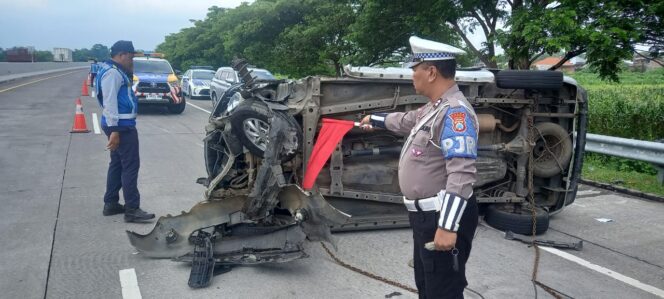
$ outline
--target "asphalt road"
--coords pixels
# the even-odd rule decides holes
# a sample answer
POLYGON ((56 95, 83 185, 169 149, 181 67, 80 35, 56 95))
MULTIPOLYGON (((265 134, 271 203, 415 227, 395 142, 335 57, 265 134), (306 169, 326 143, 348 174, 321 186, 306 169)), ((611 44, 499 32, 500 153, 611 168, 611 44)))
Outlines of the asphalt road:
MULTIPOLYGON (((0 262, 0 298, 130 298, 131 293, 139 292, 143 298, 367 298, 416 298, 412 293, 351 271, 336 264, 317 243, 308 243, 308 258, 284 264, 236 268, 230 272, 214 278, 212 287, 192 291, 187 285, 189 267, 167 260, 148 259, 136 254, 128 242, 125 229, 146 233, 152 229, 153 224, 125 224, 121 216, 103 217, 101 213, 108 156, 105 136, 93 133, 70 134, 75 107, 74 100, 79 97, 85 70, 20 80, 0 85, 0 262), (131 279, 122 283, 132 268, 137 278, 133 287, 131 279)), ((584 251, 540 250, 539 281, 573 298, 664 298, 664 204, 624 196, 583 186, 576 203, 551 219, 551 228, 542 238, 570 242, 584 239, 584 251), (599 218, 612 219, 602 223, 599 218)), ((159 108, 141 109, 138 123, 142 161, 139 180, 143 208, 159 215, 187 210, 202 198, 203 187, 195 183, 195 179, 205 175, 201 141, 211 104, 205 100, 192 100, 182 115, 171 115, 159 108)), ((481 224, 477 233, 468 267, 469 287, 487 298, 535 298, 531 278, 535 250, 523 244, 503 239, 503 233, 481 224)), ((337 234, 338 248, 336 255, 346 263, 413 287, 412 269, 406 266, 411 254, 412 241, 409 229, 337 234)), ((96 100, 90 97, 81 97, 89 128, 93 130, 92 113, 100 114, 96 100)), ((540 289, 538 298, 552 298, 540 289)), ((466 298, 478 298, 477 294, 467 291, 466 298)))

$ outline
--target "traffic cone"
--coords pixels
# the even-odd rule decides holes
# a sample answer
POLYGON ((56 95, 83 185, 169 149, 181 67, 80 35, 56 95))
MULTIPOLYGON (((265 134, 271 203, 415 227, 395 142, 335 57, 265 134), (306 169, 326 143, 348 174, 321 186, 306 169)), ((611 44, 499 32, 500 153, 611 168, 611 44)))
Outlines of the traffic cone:
POLYGON ((82 105, 80 98, 77 98, 75 104, 76 102, 76 108, 73 127, 72 128, 71 133, 87 133, 91 131, 87 129, 87 128, 85 116, 83 112, 82 105))
POLYGON ((88 88, 86 82, 87 84, 86 80, 83 81, 82 90, 82 96, 89 96, 89 93, 88 88))

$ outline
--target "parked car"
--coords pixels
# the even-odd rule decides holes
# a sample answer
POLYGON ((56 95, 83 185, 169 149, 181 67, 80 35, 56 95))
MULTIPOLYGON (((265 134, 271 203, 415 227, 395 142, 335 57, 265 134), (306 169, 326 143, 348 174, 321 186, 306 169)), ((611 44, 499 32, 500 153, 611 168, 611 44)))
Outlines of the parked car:
MULTIPOLYGON (((242 79, 232 67, 220 67, 216 72, 210 84, 210 97, 213 103, 213 106, 217 104, 223 93, 235 84, 242 83, 242 79)), ((252 75, 257 80, 274 80, 275 78, 268 70, 257 68, 248 68, 252 75)))
POLYGON ((180 97, 180 86, 175 72, 167 60, 160 58, 155 58, 148 56, 142 57, 134 57, 133 61, 134 65, 133 89, 138 98, 139 106, 143 104, 158 105, 165 105, 171 113, 178 114, 182 113, 186 106, 185 99, 180 97))
MULTIPOLYGON (((188 212, 178 215, 161 217, 152 231, 144 235, 128 231, 131 244, 146 257, 171 258, 211 269, 215 265, 250 264, 284 262, 306 256, 303 252, 304 240, 333 242, 329 231, 373 229, 408 226, 409 222, 398 180, 398 160, 406 137, 386 130, 367 131, 355 128, 345 135, 318 176, 313 190, 305 191, 301 185, 321 126, 321 118, 357 121, 365 114, 415 110, 429 100, 415 93, 411 69, 356 67, 346 67, 344 77, 332 78, 313 76, 297 80, 256 80, 241 61, 233 64, 245 83, 234 85, 222 96, 210 116, 204 140, 204 157, 208 176, 198 181, 206 186, 205 199, 188 212)), ((587 92, 573 80, 555 71, 477 70, 457 70, 456 82, 475 110, 479 120, 477 175, 474 193, 488 223, 498 228, 523 234, 542 233, 548 229, 549 216, 558 213, 574 202, 581 173, 587 126, 587 92)))
POLYGON ((198 97, 209 98, 210 96, 210 83, 215 74, 214 70, 202 69, 194 69, 192 68, 184 73, 181 79, 182 96, 185 98, 189 97, 190 98, 198 97))

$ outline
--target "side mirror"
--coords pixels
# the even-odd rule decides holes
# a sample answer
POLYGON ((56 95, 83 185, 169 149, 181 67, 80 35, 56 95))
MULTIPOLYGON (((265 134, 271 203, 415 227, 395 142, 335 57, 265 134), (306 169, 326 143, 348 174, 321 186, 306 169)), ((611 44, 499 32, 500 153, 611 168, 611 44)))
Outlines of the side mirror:
POLYGON ((179 76, 183 73, 181 71, 176 69, 175 72, 176 75, 179 76))
POLYGON ((187 76, 182 76, 182 79, 185 80, 189 79, 189 77, 187 76))

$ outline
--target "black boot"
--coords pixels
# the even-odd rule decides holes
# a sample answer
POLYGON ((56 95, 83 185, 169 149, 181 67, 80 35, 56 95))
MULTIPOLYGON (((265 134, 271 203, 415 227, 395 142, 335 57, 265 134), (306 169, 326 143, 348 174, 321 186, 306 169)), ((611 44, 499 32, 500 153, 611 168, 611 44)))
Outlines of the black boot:
POLYGON ((126 209, 125 212, 124 218, 125 222, 142 222, 155 218, 155 215, 153 214, 148 213, 139 208, 134 208, 136 209, 126 209))
POLYGON ((103 215, 105 216, 109 216, 124 213, 125 209, 123 205, 118 203, 106 203, 104 204, 103 215))

